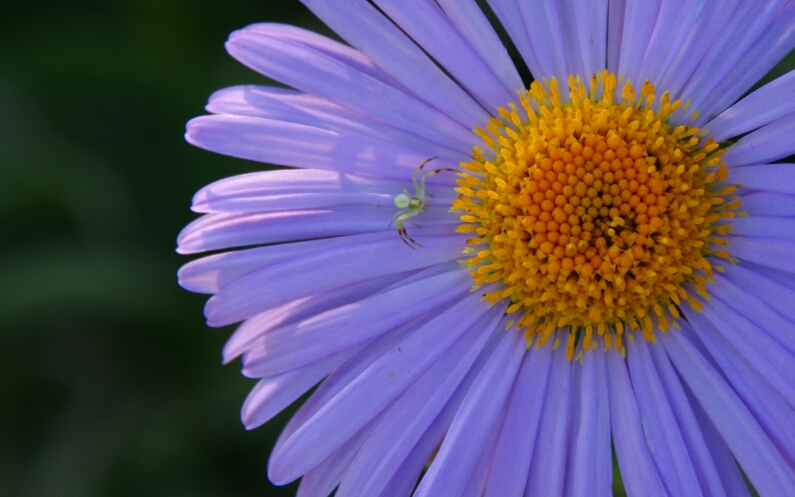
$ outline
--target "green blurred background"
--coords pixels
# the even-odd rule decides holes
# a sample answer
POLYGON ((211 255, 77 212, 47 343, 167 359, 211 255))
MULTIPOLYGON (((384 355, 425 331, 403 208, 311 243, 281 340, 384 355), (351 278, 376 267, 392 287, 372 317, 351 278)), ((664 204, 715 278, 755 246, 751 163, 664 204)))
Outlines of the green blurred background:
POLYGON ((206 297, 182 291, 176 284, 176 269, 189 259, 173 253, 178 230, 197 216, 188 209, 194 191, 219 178, 262 168, 253 163, 219 156, 190 147, 183 139, 185 121, 204 112, 203 105, 214 89, 237 84, 267 82, 226 55, 223 44, 230 32, 253 22, 278 21, 324 29, 297 0, 31 0, 0 3, 0 355, 0 496, 213 496, 294 495, 296 487, 276 488, 267 483, 265 468, 272 444, 289 416, 284 413, 265 427, 246 433, 239 420, 239 408, 254 382, 239 375, 239 363, 222 368, 220 350, 231 329, 206 328, 201 311, 206 297))
MULTIPOLYGON (((283 413, 265 427, 246 433, 239 420, 239 408, 253 382, 239 375, 238 365, 220 366, 220 350, 231 329, 208 329, 200 312, 206 297, 182 291, 176 284, 175 270, 188 259, 174 254, 176 234, 196 216, 189 211, 190 196, 200 187, 219 178, 263 168, 255 164, 194 149, 182 140, 186 120, 203 112, 203 104, 213 91, 224 86, 267 81, 228 57, 222 45, 230 31, 258 21, 282 21, 329 33, 297 0, 30 0, 0 4, 0 355, 0 496, 234 496, 294 495, 295 486, 276 488, 267 483, 265 468, 270 449, 290 413, 283 413)), ((775 70, 779 75, 792 66, 791 60, 775 70)))

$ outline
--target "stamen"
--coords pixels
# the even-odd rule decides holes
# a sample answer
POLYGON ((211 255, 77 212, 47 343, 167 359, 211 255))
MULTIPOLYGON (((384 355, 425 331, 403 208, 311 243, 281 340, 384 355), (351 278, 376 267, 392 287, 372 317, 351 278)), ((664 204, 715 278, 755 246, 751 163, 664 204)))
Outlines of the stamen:
POLYGON ((467 262, 477 285, 502 280, 506 290, 492 294, 488 300, 510 299, 509 313, 522 312, 517 325, 526 328, 526 336, 538 346, 550 341, 556 329, 569 326, 574 331, 566 341, 570 360, 576 343, 582 338, 585 352, 595 348, 593 332, 604 337, 605 346, 624 350, 622 335, 639 330, 651 342, 655 326, 664 331, 679 318, 681 301, 700 305, 683 285, 691 282, 697 293, 706 293, 705 285, 711 278, 714 258, 731 258, 721 237, 729 231, 724 221, 734 216, 741 203, 724 199, 737 188, 723 184, 729 171, 720 159, 725 151, 695 127, 669 125, 670 117, 683 103, 671 100, 668 92, 656 99, 654 86, 647 80, 638 95, 629 81, 622 82, 606 70, 592 78, 588 89, 575 77, 568 78, 569 100, 563 103, 554 78, 545 85, 537 81, 519 99, 529 118, 522 123, 514 107, 499 110, 503 120, 494 119, 475 131, 496 154, 494 160, 486 161, 478 148, 473 154, 474 160, 465 164, 454 210, 461 212, 461 232, 475 232, 479 236, 467 242, 476 248, 467 262))

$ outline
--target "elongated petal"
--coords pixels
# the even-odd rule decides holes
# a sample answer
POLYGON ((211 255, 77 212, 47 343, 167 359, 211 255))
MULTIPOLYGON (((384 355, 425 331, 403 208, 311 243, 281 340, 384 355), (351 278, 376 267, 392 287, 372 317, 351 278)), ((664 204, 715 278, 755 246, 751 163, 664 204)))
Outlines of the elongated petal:
POLYGON ((744 236, 727 236, 723 238, 730 243, 730 252, 732 257, 780 270, 795 273, 795 243, 790 240, 775 238, 767 238, 744 236))
POLYGON ((517 4, 516 0, 487 0, 490 6, 513 42, 533 75, 538 76, 548 76, 543 71, 538 58, 532 47, 528 34, 523 21, 522 14, 517 4))
POLYGON ((385 123, 378 122, 320 97, 290 89, 275 87, 247 85, 226 88, 217 91, 211 96, 206 108, 210 113, 262 118, 304 125, 355 136, 361 136, 402 145, 430 156, 440 156, 453 161, 468 160, 466 154, 449 149, 431 141, 385 123))
POLYGON ((703 494, 707 496, 721 497, 725 495, 735 495, 731 486, 724 485, 724 481, 731 483, 732 479, 731 469, 735 475, 739 477, 739 472, 735 463, 733 468, 718 470, 715 460, 714 450, 710 448, 694 411, 695 406, 688 398, 686 392, 663 347, 658 344, 648 347, 651 356, 660 382, 663 388, 668 402, 675 417, 691 459, 703 494))
POLYGON ((532 3, 526 2, 515 2, 518 4, 530 43, 541 67, 543 77, 550 78, 555 76, 560 83, 564 82, 568 76, 567 61, 567 56, 560 27, 560 17, 555 2, 544 0, 532 3))
MULTIPOLYGON (((436 452, 464 398, 480 372, 491 357, 501 338, 501 330, 497 329, 491 335, 482 351, 462 382, 440 413, 433 421, 397 470, 393 472, 394 475, 381 492, 380 497, 401 497, 411 495, 421 474, 426 467, 427 463, 436 452)), ((365 497, 369 494, 358 494, 365 497)))
POLYGON ((267 422, 310 389, 337 367, 352 357, 359 350, 355 349, 349 349, 331 356, 307 366, 263 379, 252 389, 243 405, 241 415, 242 420, 247 429, 253 429, 267 422))
POLYGON ((738 166, 760 164, 771 162, 784 158, 795 153, 795 146, 790 138, 795 132, 795 114, 791 114, 764 126, 740 139, 737 143, 730 147, 724 157, 725 163, 729 166, 738 166))
POLYGON ((460 258, 461 238, 450 236, 446 237, 422 237, 424 248, 412 252, 412 257, 406 257, 406 250, 411 250, 398 238, 383 241, 336 248, 292 259, 252 273, 224 287, 206 303, 205 313, 211 325, 224 325, 242 320, 299 298, 317 294, 324 291, 373 278, 426 267, 460 258))
MULTIPOLYGON (((748 320, 742 323, 744 328, 753 322, 754 331, 762 331, 771 341, 766 345, 771 348, 773 343, 778 350, 782 345, 789 354, 780 357, 789 359, 783 362, 791 362, 795 353, 795 337, 791 330, 795 326, 795 322, 782 316, 766 303, 780 299, 781 295, 771 295, 753 292, 753 290, 740 288, 725 276, 715 274, 715 287, 710 294, 732 309, 732 311, 742 315, 743 320, 748 320), (765 301, 760 300, 756 295, 765 297, 765 301)), ((777 355, 782 351, 776 351, 772 357, 766 352, 761 353, 771 358, 777 355)), ((784 308, 788 313, 792 314, 791 305, 784 308)), ((792 304, 793 300, 782 301, 792 304)), ((766 340, 763 336, 758 340, 766 340)), ((795 292, 789 291, 790 296, 795 292)))
POLYGON ((795 194, 795 164, 781 163, 763 165, 732 167, 730 174, 730 181, 750 189, 784 193, 795 194))
POLYGON ((660 9, 660 0, 650 0, 645 2, 627 2, 624 17, 621 52, 620 53, 619 72, 632 81, 637 80, 643 63, 643 59, 656 24, 660 9))
POLYGON ((340 496, 377 495, 386 485, 430 427, 431 423, 441 414, 483 350, 501 316, 497 314, 487 314, 473 327, 476 331, 451 349, 408 390, 386 416, 385 420, 357 457, 339 491, 340 496))
POLYGON ((432 57, 482 105, 495 116, 499 107, 505 107, 508 102, 517 100, 515 92, 510 92, 504 87, 478 53, 461 36, 438 7, 429 0, 376 0, 376 4, 404 31, 432 57))
MULTIPOLYGON (((769 29, 774 20, 788 0, 773 0, 760 4, 760 2, 741 0, 720 32, 713 39, 710 48, 700 62, 685 86, 681 96, 692 100, 695 109, 701 109, 700 105, 719 83, 739 61, 743 55, 755 44, 765 30, 769 29)), ((716 8, 709 8, 710 13, 714 15, 716 8)))
POLYGON ((747 133, 784 117, 795 112, 795 72, 791 72, 776 79, 755 91, 726 110, 712 120, 705 126, 718 142, 747 133), (769 104, 776 101, 776 105, 769 104))
POLYGON ((507 50, 497 35, 486 16, 474 0, 437 0, 437 2, 453 25, 497 76, 511 96, 515 98, 516 92, 524 88, 522 81, 516 68, 511 60, 507 50))
POLYGON ((400 287, 365 299, 324 312, 318 315, 274 330, 261 338, 259 342, 243 356, 244 372, 247 376, 262 377, 280 373, 315 361, 372 339, 425 313, 443 309, 445 304, 459 298, 471 288, 471 279, 465 270, 443 274, 400 287))
MULTIPOLYGON (((764 432, 755 418, 733 390, 726 383, 683 333, 659 334, 658 338, 663 344, 677 370, 713 423, 756 489, 763 495, 795 495, 795 479, 789 466, 764 432)), ((683 329, 688 324, 682 323, 683 329)))
POLYGON ((610 403, 610 412, 614 446, 623 482, 629 496, 666 496, 665 490, 651 455, 644 434, 640 414, 624 360, 619 351, 609 350, 605 352, 606 357, 610 403))
POLYGON ((464 129, 470 130, 488 120, 488 114, 460 87, 443 73, 439 67, 415 44, 399 29, 373 7, 364 0, 352 0, 345 2, 333 2, 329 0, 303 0, 302 2, 318 17, 349 43, 360 50, 378 65, 383 68, 413 93, 462 125, 464 129))
MULTIPOLYGON (((201 189, 193 198, 192 211, 201 213, 220 212, 264 212, 312 209, 343 205, 368 205, 374 207, 387 206, 392 207, 394 198, 401 193, 404 187, 413 190, 410 176, 402 180, 342 174, 336 172, 310 169, 296 169, 260 172, 231 177, 213 183, 201 189)), ((433 198, 425 197, 426 205, 434 204, 448 206, 455 197, 451 187, 456 176, 449 173, 445 187, 428 185, 426 192, 432 194, 433 198)), ((437 184, 439 179, 446 179, 435 174, 430 180, 437 184)))
POLYGON ((539 423, 544 402, 547 395, 547 385, 550 372, 553 352, 551 347, 534 348, 526 354, 522 368, 518 375, 513 392, 506 408, 506 415, 485 490, 485 497, 522 497, 529 471, 539 423))
MULTIPOLYGON (((424 102, 349 65, 303 44, 279 37, 279 33, 268 33, 260 28, 233 32, 226 46, 230 54, 249 67, 301 91, 319 96, 377 121, 420 136, 455 150, 469 149, 474 140, 474 136, 469 129, 424 102)), ((479 121, 487 115, 483 112, 479 121)), ((475 105, 469 97, 464 97, 475 105)))
POLYGON ((763 298, 766 304, 768 305, 791 322, 795 322, 795 307, 792 306, 792 302, 795 302, 795 290, 781 284, 743 263, 734 266, 729 264, 725 269, 727 277, 734 283, 741 288, 763 298))
MULTIPOLYGON (((706 97, 703 103, 697 104, 702 113, 693 124, 700 126, 725 109, 745 93, 795 47, 795 5, 790 2, 764 31, 748 50, 735 50, 742 53, 742 57, 731 70, 706 97)), ((769 105, 756 109, 762 118, 747 116, 750 122, 742 127, 747 131, 775 120, 776 110, 771 114, 767 110, 772 107, 779 107, 792 109, 785 95, 768 94, 769 102, 777 102, 777 105, 769 105)), ((735 132, 728 138, 740 134, 735 132)), ((784 116, 787 112, 778 115, 784 116)))
POLYGON ((578 418, 572 428, 568 469, 566 483, 566 495, 588 497, 586 496, 608 497, 613 495, 612 484, 613 473, 612 468, 609 402, 606 367, 604 354, 599 351, 584 354, 581 367, 577 361, 573 364, 574 372, 580 371, 575 376, 579 382, 578 390, 579 398, 572 398, 573 403, 578 403, 578 418))
MULTIPOLYGON (((576 20, 576 27, 575 31, 579 39, 580 51, 582 55, 583 71, 586 76, 595 74, 606 67, 607 55, 608 4, 609 0, 571 0, 570 5, 573 6, 573 10, 576 20)), ((569 19, 571 14, 563 14, 564 23, 569 19)))
POLYGON ((421 482, 415 494, 417 496, 433 496, 448 492, 452 495, 462 495, 464 490, 463 486, 475 469, 478 458, 485 447, 489 436, 502 411, 525 353, 523 334, 513 327, 505 332, 504 337, 471 388, 461 405, 432 466, 421 482))
MULTIPOLYGON (((688 320, 729 382, 751 412, 761 427, 790 466, 795 465, 795 434, 790 430, 781 430, 780 426, 792 426, 795 421, 795 410, 786 400, 764 377, 759 370, 769 366, 757 361, 751 362, 747 357, 743 357, 725 336, 726 331, 720 332, 704 316, 685 310, 688 320)), ((790 476, 795 482, 795 471, 790 476)))
POLYGON ((179 284, 188 290, 200 293, 217 293, 221 288, 238 279, 255 271, 293 258, 339 247, 391 239, 395 234, 387 232, 380 232, 346 237, 338 237, 261 247, 216 254, 198 259, 184 265, 178 272, 179 284))
POLYGON ((795 240, 795 219, 788 217, 778 217, 754 216, 752 217, 738 217, 732 220, 733 234, 741 236, 771 238, 785 240, 795 240))
POLYGON ((753 193, 742 197, 742 207, 749 215, 772 216, 782 216, 791 217, 795 216, 795 195, 791 195, 778 193, 761 191, 753 193))
POLYGON ((688 0, 667 0, 660 3, 659 13, 646 49, 639 72, 637 83, 641 83, 647 80, 654 82, 659 82, 672 63, 676 56, 683 49, 683 45, 705 7, 709 8, 706 2, 693 3, 688 0))
POLYGON ((401 273, 372 279, 335 289, 312 296, 298 299, 250 318, 240 325, 226 343, 223 350, 224 364, 229 362, 250 348, 261 337, 272 330, 292 324, 331 309, 355 302, 374 294, 395 282, 404 280, 409 273, 401 273))
MULTIPOLYGON (((528 497, 535 496, 561 495, 564 489, 566 469, 566 452, 568 445, 571 403, 571 364, 566 355, 566 347, 559 346, 553 355, 549 382, 540 421, 525 492, 528 497)), ((562 343, 567 343, 568 332, 558 332, 562 343)))
POLYGON ((422 374, 486 312, 486 305, 474 305, 481 298, 478 293, 463 300, 431 321, 378 360, 360 376, 305 423, 275 452, 271 460, 269 475, 274 482, 290 482, 318 463, 384 409, 422 374))
POLYGON ((341 481, 346 474, 353 460, 374 431, 382 423, 384 412, 371 421, 355 435, 320 463, 305 474, 302 479, 296 497, 327 497, 341 481))
POLYGON ((657 371, 653 363, 646 340, 640 337, 627 343, 627 356, 633 389, 641 415, 641 420, 650 451, 663 483, 669 495, 702 495, 693 464, 673 412, 669 404, 657 371))
MULTIPOLYGON (((343 132, 331 131, 316 127, 269 119, 235 116, 202 116, 192 120, 187 124, 186 140, 193 145, 215 152, 240 158, 281 165, 334 171, 345 173, 389 177, 407 182, 420 164, 429 158, 428 153, 410 149, 397 144, 343 132)), ((455 163, 439 158, 436 167, 456 167, 455 163)))

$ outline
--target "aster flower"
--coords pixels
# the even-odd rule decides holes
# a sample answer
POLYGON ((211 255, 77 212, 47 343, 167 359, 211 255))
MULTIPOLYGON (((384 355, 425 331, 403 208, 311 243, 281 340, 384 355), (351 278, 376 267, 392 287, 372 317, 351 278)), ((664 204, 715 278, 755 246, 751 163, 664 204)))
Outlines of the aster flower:
POLYGON ((260 379, 242 407, 246 427, 260 426, 320 382, 283 431, 270 457, 269 478, 278 485, 303 477, 298 495, 377 496, 432 496, 611 495, 613 449, 629 495, 748 495, 739 465, 762 496, 795 496, 795 168, 778 161, 795 153, 795 77, 790 73, 743 97, 795 44, 795 4, 786 0, 536 1, 489 0, 486 13, 472 0, 303 1, 350 46, 295 27, 258 23, 230 35, 228 53, 249 67, 294 89, 248 86, 224 89, 211 96, 207 115, 190 121, 186 137, 191 144, 222 154, 295 168, 248 174, 218 181, 196 193, 192 210, 205 214, 180 233, 179 253, 219 252, 184 265, 179 274, 182 287, 211 295, 205 310, 209 326, 242 323, 224 348, 225 362, 242 355, 244 375, 260 379), (526 88, 487 14, 501 24, 535 81, 526 88))

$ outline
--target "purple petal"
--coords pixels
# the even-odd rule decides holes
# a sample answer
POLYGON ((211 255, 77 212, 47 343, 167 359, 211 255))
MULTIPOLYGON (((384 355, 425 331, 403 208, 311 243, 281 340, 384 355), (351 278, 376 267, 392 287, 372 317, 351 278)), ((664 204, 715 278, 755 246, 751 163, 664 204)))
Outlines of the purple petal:
POLYGON ((259 269, 298 257, 338 247, 391 239, 395 233, 381 232, 367 234, 305 241, 222 253, 201 258, 184 265, 178 272, 179 284, 184 288, 193 292, 213 294, 232 282, 259 269))
POLYGON ((518 6, 516 0, 486 0, 518 50, 531 72, 536 77, 548 77, 549 75, 543 72, 537 56, 533 49, 518 6))
POLYGON ((383 413, 376 417, 349 440, 316 466, 307 472, 302 479, 296 497, 327 497, 344 478, 352 462, 372 433, 381 423, 384 417, 383 413))
MULTIPOLYGON (((749 49, 745 51, 739 61, 708 95, 698 106, 702 113, 694 124, 701 127, 714 116, 725 109, 743 95, 789 53, 795 46, 795 6, 790 2, 765 30, 749 49)), ((768 95, 767 104, 757 110, 762 120, 768 120, 758 125, 762 125, 772 121, 769 114, 765 118, 768 108, 779 107, 792 110, 787 97, 783 95, 768 95), (777 102, 773 106, 768 102, 777 102)), ((757 127, 754 123, 761 123, 755 114, 749 123, 741 126, 746 127, 746 132, 757 127)), ((742 134, 738 133, 715 140, 719 141, 742 134)))
POLYGON ((743 137, 736 143, 730 147, 724 157, 725 162, 729 167, 748 165, 761 164, 778 160, 795 153, 795 145, 790 138, 795 132, 795 114, 791 114, 764 126, 743 137))
MULTIPOLYGON (((647 348, 651 355, 658 378, 663 388, 668 404, 672 410, 691 459, 703 494, 710 497, 721 497, 728 494, 725 490, 723 480, 731 480, 730 475, 725 471, 718 471, 713 454, 707 442, 697 419, 693 411, 694 407, 687 397, 684 389, 663 347, 657 344, 647 348)), ((733 470, 739 477, 739 472, 735 464, 733 470)))
POLYGON ((724 238, 729 244, 729 250, 732 256, 739 259, 795 274, 795 243, 789 240, 782 239, 739 236, 725 236, 724 238))
POLYGON ((273 482, 290 482, 313 467, 384 409, 420 376, 488 310, 485 304, 478 304, 481 294, 477 293, 462 300, 447 311, 439 315, 379 359, 290 436, 281 447, 275 449, 270 463, 269 476, 273 482))
MULTIPOLYGON (((454 150, 468 151, 476 139, 469 129, 415 97, 380 81, 354 67, 298 42, 280 37, 278 33, 268 33, 260 26, 232 33, 226 45, 228 52, 242 63, 265 75, 306 93, 316 95, 374 120, 417 135, 454 150)), ((485 113, 482 109, 478 121, 485 121, 485 113)), ((458 110, 458 115, 466 105, 462 104, 458 110)), ((464 97, 474 104, 470 97, 464 97)))
POLYGON ((738 217, 732 220, 731 225, 733 229, 732 233, 739 236, 772 238, 784 240, 795 240, 795 219, 788 217, 777 217, 755 216, 753 217, 738 217))
POLYGON ((378 495, 386 486, 436 419, 440 416, 470 371, 492 336, 500 315, 487 314, 473 328, 479 330, 467 335, 467 341, 460 341, 418 380, 406 392, 389 412, 382 423, 358 455, 338 492, 338 497, 358 495, 378 495))
POLYGON ((506 408, 506 415, 485 490, 485 497, 521 497, 524 492, 536 438, 538 426, 546 394, 552 358, 552 347, 547 346, 532 349, 526 354, 522 368, 518 375, 511 398, 506 408))
POLYGON ((565 483, 567 451, 569 443, 571 396, 571 364, 566 355, 566 346, 568 332, 559 331, 558 339, 562 342, 553 353, 549 382, 542 412, 525 490, 527 497, 539 496, 562 495, 565 483))
MULTIPOLYGON (((763 495, 795 495, 795 481, 791 469, 759 425, 755 417, 697 349, 681 332, 659 333, 658 338, 664 346, 676 368, 727 444, 756 489, 763 495)), ((689 327, 686 322, 682 322, 683 329, 689 327)))
POLYGON ((376 339, 331 374, 326 379, 316 390, 313 394, 298 410, 285 427, 275 445, 273 452, 277 452, 293 434, 331 400, 334 398, 363 372, 390 350, 398 345, 420 327, 430 321, 431 317, 423 316, 397 329, 387 333, 376 339))
MULTIPOLYGON (((627 354, 633 389, 641 415, 641 421, 652 458, 669 495, 703 495, 698 491, 700 487, 691 458, 653 362, 645 339, 637 335, 634 341, 630 339, 627 345, 627 354)), ((650 347, 661 347, 657 343, 650 347)))
POLYGON ((416 491, 415 496, 433 496, 448 493, 452 495, 461 495, 464 491, 464 485, 475 470, 478 458, 485 448, 490 434, 499 418, 526 350, 522 333, 511 327, 505 333, 494 353, 477 378, 464 399, 434 461, 416 491))
MULTIPOLYGON (((223 179, 201 189, 193 198, 192 211, 201 213, 222 212, 238 213, 253 212, 286 211, 298 209, 314 209, 344 205, 392 206, 395 196, 400 194, 404 185, 411 188, 411 181, 408 177, 402 180, 342 174, 336 172, 308 169, 293 169, 251 173, 223 179)), ((435 174, 430 180, 444 179, 444 185, 432 186, 429 181, 426 191, 434 197, 425 199, 433 205, 448 207, 457 196, 453 189, 455 174, 448 174, 446 179, 435 174)))
POLYGON ((691 407, 697 423, 697 428, 702 435, 720 478, 724 492, 716 491, 715 495, 726 495, 732 497, 750 497, 750 492, 736 460, 723 438, 707 414, 686 385, 682 384, 687 400, 691 407))
POLYGON ((419 237, 425 247, 406 253, 410 249, 398 238, 383 241, 336 248, 291 259, 252 273, 224 287, 206 303, 205 314, 211 326, 221 326, 239 321, 294 300, 369 279, 431 266, 460 258, 463 239, 455 236, 419 237))
POLYGON ((607 34, 607 69, 614 73, 618 73, 623 43, 623 34, 627 0, 609 0, 607 34))
POLYGON ((795 216, 795 195, 790 195, 763 191, 763 192, 754 193, 742 197, 742 208, 750 215, 786 216, 791 217, 795 216))
POLYGON ((580 51, 582 58, 582 66, 581 73, 587 78, 605 68, 606 63, 608 11, 609 0, 571 0, 563 5, 566 12, 562 17, 562 21, 568 24, 572 18, 576 20, 576 25, 570 25, 569 29, 574 31, 578 38, 580 51))
POLYGON ((683 45, 705 7, 705 2, 694 3, 689 0, 668 0, 660 3, 660 8, 657 20, 645 51, 637 80, 639 84, 647 80, 654 82, 660 81, 667 70, 673 62, 677 54, 683 49, 683 45))
POLYGON ((439 156, 455 162, 468 159, 468 154, 460 153, 413 134, 367 118, 320 97, 285 88, 249 85, 225 88, 217 91, 211 96, 206 108, 210 113, 262 118, 299 124, 323 129, 348 135, 362 136, 386 142, 399 143, 408 148, 425 153, 428 157, 439 156))
POLYGON ((566 480, 566 495, 577 497, 595 496, 608 497, 613 495, 612 484, 613 477, 609 404, 606 367, 604 353, 598 349, 583 354, 582 365, 575 361, 573 365, 578 397, 572 398, 573 406, 577 414, 572 419, 572 430, 570 441, 568 472, 566 480))
MULTIPOLYGON (((324 208, 258 213, 229 213, 207 214, 191 223, 183 229, 178 238, 178 252, 184 254, 238 247, 331 237, 345 236, 390 230, 398 238, 397 228, 390 225, 397 211, 395 206, 339 205, 324 208)), ((447 227, 446 233, 454 234, 454 227, 461 222, 448 206, 432 206, 411 220, 418 225, 447 227)))
POLYGON ((618 68, 618 72, 628 79, 638 84, 642 83, 638 79, 639 72, 660 11, 660 0, 648 0, 644 2, 626 2, 626 10, 624 14, 623 32, 620 53, 620 60, 618 68))
MULTIPOLYGON (((729 108, 711 121, 705 126, 718 143, 733 137, 739 136, 761 127, 795 112, 795 72, 791 72, 763 86, 729 108), (770 104, 775 101, 775 105, 770 104)), ((768 48, 760 44, 767 54, 772 52, 768 48)))
POLYGON ((567 56, 560 27, 560 15, 554 2, 546 0, 540 0, 532 3, 526 2, 517 2, 524 22, 525 28, 534 52, 541 67, 543 77, 550 78, 555 76, 562 85, 568 78, 567 62, 567 56))
MULTIPOLYGON (((715 280, 716 284, 714 290, 710 289, 711 295, 717 298, 721 305, 727 306, 732 310, 727 312, 737 313, 736 319, 742 320, 737 322, 733 319, 729 319, 733 324, 742 325, 743 329, 754 331, 754 337, 748 336, 746 332, 741 333, 754 342, 758 339, 761 343, 754 343, 751 348, 760 352, 766 348, 777 349, 768 353, 764 353, 768 358, 781 357, 782 365, 787 363, 792 364, 795 360, 795 335, 790 331, 795 325, 774 311, 754 295, 749 288, 743 289, 733 284, 731 280, 722 275, 715 274, 715 280), (757 338, 758 331, 763 335, 757 338)), ((710 301, 710 303, 718 304, 719 302, 710 301)))
MULTIPOLYGON (((726 76, 742 57, 758 40, 764 31, 769 28, 775 18, 788 0, 773 0, 761 3, 754 1, 741 1, 730 17, 727 22, 713 39, 710 48, 700 62, 682 91, 682 96, 693 101, 694 108, 701 109, 700 105, 705 99, 726 76)), ((712 13, 718 10, 716 6, 711 6, 707 9, 712 13)))
POLYGON ((499 79, 511 96, 515 98, 516 92, 523 89, 524 85, 505 47, 497 35, 486 16, 474 0, 436 0, 449 20, 499 79))
POLYGON ((332 309, 307 319, 272 330, 258 341, 244 356, 244 375, 252 377, 262 377, 276 374, 305 365, 370 340, 415 318, 429 312, 439 312, 448 303, 459 299, 471 289, 472 281, 467 271, 460 270, 443 274, 400 287, 347 305, 332 309))
POLYGON ((731 264, 725 268, 726 274, 729 279, 739 287, 754 295, 762 297, 767 305, 771 307, 791 322, 795 322, 795 307, 791 305, 795 300, 795 290, 770 279, 753 268, 749 267, 744 262, 735 266, 731 264))
POLYGON ((513 88, 511 93, 504 87, 478 53, 460 35, 437 5, 427 0, 376 0, 375 4, 394 22, 432 57, 487 110, 496 115, 498 108, 506 106, 508 102, 517 100, 515 91, 521 88, 513 88))
POLYGON ((271 419, 319 382, 333 370, 353 356, 359 350, 355 349, 349 349, 321 360, 315 363, 274 376, 260 380, 247 397, 242 408, 241 417, 246 429, 253 429, 262 425, 271 419))
POLYGON ((604 351, 606 355, 610 404, 610 412, 614 446, 623 482, 628 495, 665 496, 666 493, 649 450, 642 425, 642 421, 625 363, 620 352, 613 350, 604 351))
POLYGON ((694 25, 663 78, 657 83, 658 87, 666 89, 675 98, 682 98, 682 89, 697 68, 707 52, 726 28, 731 15, 741 0, 715 0, 709 4, 709 8, 703 8, 698 16, 694 25))
MULTIPOLYGON (((193 145, 218 153, 255 161, 295 167, 329 170, 344 173, 386 177, 407 181, 420 164, 429 158, 428 153, 397 144, 345 132, 331 131, 316 127, 262 118, 234 116, 201 116, 190 121, 187 125, 186 140, 193 145)), ((438 167, 457 167, 456 163, 439 158, 434 165, 438 167)), ((466 148, 470 149, 473 139, 466 148)))
POLYGON ((224 363, 228 363, 251 347, 256 340, 272 330, 303 320, 331 309, 363 299, 387 287, 391 284, 408 278, 408 272, 364 281, 312 296, 296 300, 257 315, 243 322, 225 344, 223 352, 224 363))
POLYGON ((731 182, 750 189, 784 193, 795 194, 795 164, 783 163, 773 164, 749 166, 740 166, 731 168, 730 172, 731 182))
POLYGON ((460 87, 443 73, 437 65, 407 36, 365 0, 350 0, 346 2, 334 2, 327 0, 303 0, 304 4, 335 32, 353 46, 360 50, 414 93, 432 106, 463 125, 464 129, 471 130, 487 121, 489 115, 460 87))
MULTIPOLYGON (((720 331, 702 315, 684 309, 685 315, 696 334, 720 368, 733 388, 754 416, 756 420, 791 467, 795 461, 795 434, 790 430, 781 430, 782 426, 795 426, 795 410, 764 377, 760 370, 767 366, 758 362, 753 362, 739 353, 725 336, 726 330, 720 331)), ((793 476, 795 482, 795 472, 793 476)))

